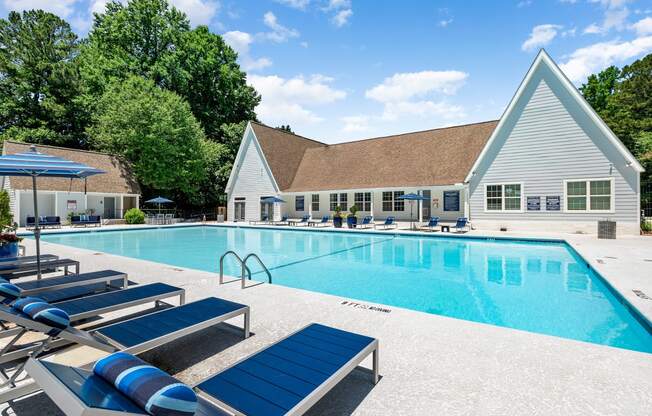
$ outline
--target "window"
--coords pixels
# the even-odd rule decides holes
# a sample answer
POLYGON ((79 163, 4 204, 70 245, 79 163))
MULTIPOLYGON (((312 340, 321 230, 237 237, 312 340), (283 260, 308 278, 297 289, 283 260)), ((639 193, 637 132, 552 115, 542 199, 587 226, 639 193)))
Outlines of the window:
POLYGON ((522 211, 522 184, 494 184, 492 185, 486 185, 485 191, 485 206, 486 211, 522 211))
POLYGON ((330 211, 335 211, 337 207, 338 203, 338 195, 335 193, 331 193, 330 196, 330 211))
POLYGON ((405 202, 401 199, 397 199, 401 196, 404 195, 404 191, 394 191, 394 211, 404 211, 405 202))
POLYGON ((393 193, 391 192, 383 192, 382 195, 382 210, 385 211, 392 211, 393 209, 393 193))
POLYGON ((295 211, 304 211, 304 196, 296 196, 295 199, 295 211))
POLYGON ((371 193, 369 192, 365 192, 363 193, 355 193, 354 198, 355 205, 360 209, 358 210, 370 212, 371 210, 371 193))
POLYGON ((312 211, 320 211, 319 202, 320 197, 319 194, 312 194, 311 198, 312 206, 312 211))
POLYGON ((348 194, 346 193, 340 193, 340 197, 339 204, 341 208, 342 211, 346 211, 348 208, 348 194))
POLYGON ((594 180, 579 180, 565 181, 565 197, 566 211, 583 212, 607 212, 612 211, 613 207, 612 201, 613 183, 613 179, 598 179, 594 180))

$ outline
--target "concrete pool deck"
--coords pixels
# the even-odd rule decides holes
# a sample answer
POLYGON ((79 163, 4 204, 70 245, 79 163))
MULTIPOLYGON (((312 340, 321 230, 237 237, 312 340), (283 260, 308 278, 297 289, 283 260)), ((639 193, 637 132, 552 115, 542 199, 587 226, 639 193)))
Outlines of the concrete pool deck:
MULTIPOLYGON (((218 274, 176 267, 44 242, 42 251, 79 260, 84 271, 112 268, 127 272, 132 281, 142 283, 160 281, 186 288, 188 302, 212 295, 251 305, 252 311, 252 330, 255 335, 245 340, 228 328, 217 327, 149 353, 145 358, 174 373, 183 381, 193 383, 311 322, 319 322, 379 338, 382 381, 373 387, 368 373, 356 370, 311 410, 310 415, 379 414, 412 415, 444 414, 449 415, 560 415, 610 414, 647 415, 652 407, 652 355, 631 351, 380 305, 370 305, 390 309, 389 313, 343 303, 349 299, 274 285, 262 284, 242 290, 237 282, 218 286, 218 274)), ((597 240, 594 236, 574 235, 526 235, 530 237, 565 239, 599 272, 648 318, 652 316, 652 301, 637 297, 632 290, 640 290, 652 297, 652 238, 627 237, 616 240, 597 240)), ((9 414, 24 415, 60 414, 53 403, 42 393, 9 404, 9 414)), ((467 235, 525 237, 516 233, 492 233, 474 231, 467 235)), ((28 253, 33 253, 33 240, 24 240, 28 253)))

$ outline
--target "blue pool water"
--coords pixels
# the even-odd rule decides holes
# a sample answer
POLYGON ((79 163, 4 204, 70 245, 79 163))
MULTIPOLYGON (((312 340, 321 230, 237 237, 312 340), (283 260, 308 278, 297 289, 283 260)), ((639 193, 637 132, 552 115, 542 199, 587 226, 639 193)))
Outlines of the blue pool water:
MULTIPOLYGON (((251 252, 258 253, 273 274, 273 283, 281 285, 468 320, 652 353, 652 334, 619 300, 577 254, 564 243, 435 237, 395 236, 391 234, 365 234, 200 226, 196 227, 43 235, 45 241, 202 270, 217 272, 219 255, 231 249, 243 256, 251 252)), ((227 261, 226 274, 239 275, 239 267, 232 261, 227 261)), ((254 279, 265 280, 265 275, 251 263, 254 279)))

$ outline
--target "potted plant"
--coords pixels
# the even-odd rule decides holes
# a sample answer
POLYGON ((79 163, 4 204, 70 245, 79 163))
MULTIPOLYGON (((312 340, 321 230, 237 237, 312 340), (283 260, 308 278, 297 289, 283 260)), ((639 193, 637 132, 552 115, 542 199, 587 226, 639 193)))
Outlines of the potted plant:
POLYGON ((347 217, 347 224, 348 228, 355 228, 357 224, 357 220, 356 213, 358 212, 358 208, 355 204, 350 207, 349 212, 350 212, 347 217))
POLYGON ((343 217, 341 211, 341 206, 337 205, 335 209, 335 213, 333 216, 333 224, 335 228, 340 228, 342 227, 343 217))
POLYGON ((23 239, 17 236, 15 232, 15 228, 11 227, 3 227, 3 229, 0 233, 0 261, 14 259, 18 257, 19 247, 19 242, 23 239))

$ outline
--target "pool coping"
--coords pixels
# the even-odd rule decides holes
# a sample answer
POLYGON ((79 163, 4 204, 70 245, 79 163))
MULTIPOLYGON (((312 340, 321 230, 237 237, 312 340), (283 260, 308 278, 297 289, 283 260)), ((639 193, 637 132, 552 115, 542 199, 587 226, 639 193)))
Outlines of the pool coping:
MULTIPOLYGON (((181 224, 124 226, 120 227, 83 229, 52 229, 42 233, 52 235, 85 233, 139 231, 157 229, 206 227, 221 228, 239 228, 273 230, 285 230, 295 232, 307 232, 346 233, 362 235, 374 234, 374 235, 439 238, 450 239, 455 238, 490 241, 540 242, 564 244, 571 250, 572 254, 582 260, 589 269, 593 271, 615 298, 620 303, 626 308, 648 333, 652 334, 652 316, 649 316, 628 299, 626 295, 589 261, 572 242, 564 238, 516 236, 470 235, 463 233, 439 233, 398 229, 388 230, 335 228, 278 226, 231 223, 179 223, 181 224)), ((33 232, 19 232, 18 236, 32 236, 33 232)), ((172 267, 182 267, 173 264, 156 262, 172 267)), ((394 305, 385 305, 390 307, 394 305)))

